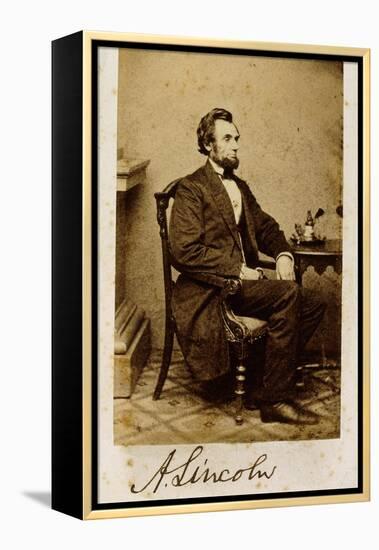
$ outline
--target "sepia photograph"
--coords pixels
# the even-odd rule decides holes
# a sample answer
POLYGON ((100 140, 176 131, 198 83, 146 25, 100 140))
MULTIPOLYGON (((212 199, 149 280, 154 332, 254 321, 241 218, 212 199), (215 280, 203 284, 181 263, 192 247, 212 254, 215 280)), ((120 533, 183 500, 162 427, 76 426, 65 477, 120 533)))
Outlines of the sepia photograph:
POLYGON ((212 55, 124 50, 119 53, 118 141, 119 151, 116 232, 115 444, 154 444, 198 442, 245 442, 339 437, 340 389, 342 227, 343 65, 337 62, 212 55), (226 83, 221 74, 229 74, 226 83))
POLYGON ((242 49, 184 47, 129 43, 121 46, 99 45, 95 59, 97 64, 98 361, 97 373, 98 503, 207 498, 227 495, 257 497, 300 492, 344 490, 358 485, 358 388, 360 384, 358 294, 359 235, 358 63, 338 56, 296 54, 242 49))

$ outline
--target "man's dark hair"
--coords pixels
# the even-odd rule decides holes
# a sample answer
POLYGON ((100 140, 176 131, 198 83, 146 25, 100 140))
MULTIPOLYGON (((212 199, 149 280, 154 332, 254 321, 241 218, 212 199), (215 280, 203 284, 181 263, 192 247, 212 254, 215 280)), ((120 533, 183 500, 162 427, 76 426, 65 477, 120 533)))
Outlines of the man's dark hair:
POLYGON ((231 123, 233 122, 232 114, 228 111, 224 109, 220 108, 214 108, 202 118, 197 129, 198 144, 199 148, 198 149, 201 154, 208 156, 209 153, 205 147, 207 145, 214 140, 215 120, 221 119, 231 123))

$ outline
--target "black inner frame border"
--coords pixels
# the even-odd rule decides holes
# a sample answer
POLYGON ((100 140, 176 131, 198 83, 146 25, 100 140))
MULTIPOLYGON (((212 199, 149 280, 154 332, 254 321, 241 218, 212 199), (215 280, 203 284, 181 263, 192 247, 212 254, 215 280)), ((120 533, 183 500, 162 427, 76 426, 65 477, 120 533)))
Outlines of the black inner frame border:
POLYGON ((138 43, 123 41, 91 40, 92 64, 92 137, 91 150, 92 186, 92 217, 91 234, 92 270, 92 331, 91 335, 92 357, 92 422, 91 426, 92 438, 91 460, 92 464, 91 489, 91 510, 134 509, 146 507, 171 506, 182 505, 185 514, 187 505, 202 504, 243 502, 295 498, 358 494, 363 493, 363 329, 363 305, 364 291, 363 268, 363 98, 363 57, 331 54, 318 54, 283 51, 253 50, 254 49, 163 44, 138 43), (358 483, 356 487, 338 489, 238 495, 173 499, 147 500, 135 502, 98 503, 98 435, 97 430, 98 404, 98 305, 97 301, 98 291, 98 163, 97 155, 98 137, 98 50, 101 47, 122 48, 177 52, 185 52, 262 57, 287 58, 328 61, 355 62, 358 66, 358 202, 357 206, 358 242, 358 302, 357 307, 358 329, 358 355, 357 359, 358 375, 358 427, 357 431, 358 443, 358 483))

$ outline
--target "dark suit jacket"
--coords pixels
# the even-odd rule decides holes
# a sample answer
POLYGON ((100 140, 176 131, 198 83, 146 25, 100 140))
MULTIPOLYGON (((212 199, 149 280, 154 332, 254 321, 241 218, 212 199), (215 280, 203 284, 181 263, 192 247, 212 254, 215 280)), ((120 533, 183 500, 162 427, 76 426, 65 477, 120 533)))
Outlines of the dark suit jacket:
MULTIPOLYGON (((212 276, 216 275, 226 278, 239 277, 242 264, 242 254, 240 240, 230 199, 222 183, 208 161, 204 166, 182 180, 178 185, 170 221, 170 246, 173 266, 182 273, 178 278, 173 291, 172 306, 177 328, 178 339, 187 364, 196 378, 203 380, 209 380, 227 372, 229 368, 228 346, 225 340, 220 313, 220 288, 212 284, 212 276), (200 276, 202 281, 195 279, 200 276)), ((244 207, 246 227, 244 245, 244 250, 247 266, 254 268, 257 264, 259 251, 276 258, 279 253, 291 250, 276 221, 262 210, 245 182, 235 176, 236 182, 241 192, 244 207)))

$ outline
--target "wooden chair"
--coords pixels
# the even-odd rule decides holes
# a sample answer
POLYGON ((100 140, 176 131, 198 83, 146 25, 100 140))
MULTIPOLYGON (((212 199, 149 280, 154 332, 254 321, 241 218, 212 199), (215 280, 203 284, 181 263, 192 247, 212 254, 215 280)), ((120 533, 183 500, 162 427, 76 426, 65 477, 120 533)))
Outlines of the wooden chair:
MULTIPOLYGON (((246 359, 248 346, 265 337, 268 327, 267 322, 254 318, 235 315, 230 307, 229 300, 231 296, 239 291, 241 287, 241 281, 237 279, 227 279, 214 275, 211 279, 207 273, 207 282, 220 288, 221 296, 221 313, 226 339, 231 347, 237 363, 235 374, 235 383, 236 407, 235 420, 238 425, 242 424, 243 397, 245 393, 246 368, 244 364, 246 359)), ((174 283, 172 279, 172 267, 170 261, 167 216, 167 210, 170 200, 175 198, 176 189, 181 177, 168 185, 163 192, 155 193, 157 212, 157 220, 159 224, 162 250, 165 294, 165 332, 163 356, 158 379, 153 396, 154 401, 159 399, 169 369, 172 353, 174 335, 176 329, 171 307, 172 291, 174 283)), ((271 269, 276 267, 274 262, 262 261, 259 266, 271 269)), ((197 274, 196 279, 201 280, 201 275, 197 274)))

